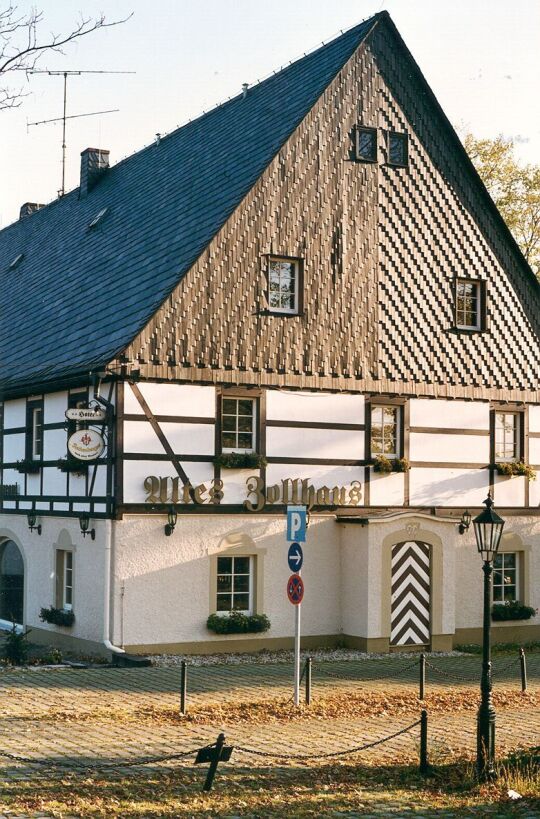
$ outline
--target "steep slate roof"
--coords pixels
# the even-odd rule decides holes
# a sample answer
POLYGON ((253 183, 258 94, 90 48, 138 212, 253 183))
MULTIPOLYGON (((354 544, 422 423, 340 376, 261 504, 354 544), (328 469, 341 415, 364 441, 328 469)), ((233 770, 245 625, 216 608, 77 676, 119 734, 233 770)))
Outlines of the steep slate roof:
POLYGON ((85 199, 79 200, 79 189, 0 232, 0 392, 8 393, 23 387, 71 378, 107 364, 135 337, 215 235, 378 19, 379 14, 249 90, 245 100, 241 95, 163 138, 159 145, 153 145, 112 167, 85 199), (104 207, 110 208, 100 226, 90 231, 88 224, 104 207), (8 267, 21 252, 25 257, 13 271, 8 267))

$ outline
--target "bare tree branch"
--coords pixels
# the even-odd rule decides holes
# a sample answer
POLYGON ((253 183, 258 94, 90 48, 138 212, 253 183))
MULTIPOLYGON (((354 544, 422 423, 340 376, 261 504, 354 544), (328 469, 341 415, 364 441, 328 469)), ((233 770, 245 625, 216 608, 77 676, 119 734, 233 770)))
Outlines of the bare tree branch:
POLYGON ((69 32, 60 34, 51 33, 42 39, 39 32, 40 25, 43 21, 43 13, 34 9, 27 15, 18 15, 17 6, 11 4, 0 10, 0 110, 18 107, 26 94, 20 89, 15 89, 5 82, 5 77, 18 71, 31 72, 44 54, 54 52, 64 54, 63 47, 99 30, 120 25, 131 18, 132 14, 125 18, 108 22, 103 14, 95 18, 81 16, 79 20, 69 32))

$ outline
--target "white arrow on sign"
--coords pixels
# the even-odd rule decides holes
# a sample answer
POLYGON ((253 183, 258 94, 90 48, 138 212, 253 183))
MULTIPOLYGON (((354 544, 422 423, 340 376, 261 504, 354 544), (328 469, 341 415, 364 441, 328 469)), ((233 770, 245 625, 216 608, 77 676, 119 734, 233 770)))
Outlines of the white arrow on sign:
POLYGON ((301 546, 297 542, 293 542, 290 546, 288 552, 288 563, 289 567, 292 572, 299 572, 302 566, 303 562, 303 552, 301 546))

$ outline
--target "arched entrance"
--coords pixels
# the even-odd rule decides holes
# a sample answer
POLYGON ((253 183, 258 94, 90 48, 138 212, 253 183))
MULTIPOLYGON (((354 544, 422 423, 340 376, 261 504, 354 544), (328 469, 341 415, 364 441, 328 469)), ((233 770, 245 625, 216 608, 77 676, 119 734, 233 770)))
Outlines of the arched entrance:
POLYGON ((11 540, 5 540, 0 545, 0 620, 22 624, 24 611, 24 562, 18 546, 11 540))

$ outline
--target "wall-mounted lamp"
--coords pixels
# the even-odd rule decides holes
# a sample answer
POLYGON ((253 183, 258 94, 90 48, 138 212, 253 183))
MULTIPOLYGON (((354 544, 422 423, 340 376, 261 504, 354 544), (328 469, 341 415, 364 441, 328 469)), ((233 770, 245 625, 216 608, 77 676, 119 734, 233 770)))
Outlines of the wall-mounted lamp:
POLYGON ((459 532, 462 536, 469 529, 471 521, 471 515, 468 510, 465 510, 462 515, 459 525, 459 532))
POLYGON ((36 513, 34 509, 27 514, 27 518, 28 526, 31 532, 35 530, 37 531, 38 535, 41 535, 42 529, 41 524, 36 525, 37 518, 36 513))
POLYGON ((168 537, 172 534, 175 528, 177 520, 177 513, 174 506, 170 506, 168 510, 168 522, 165 526, 165 533, 168 537))
POLYGON ((92 540, 95 540, 95 528, 89 529, 90 517, 88 513, 82 513, 79 518, 80 530, 84 538, 87 534, 90 535, 92 540))

